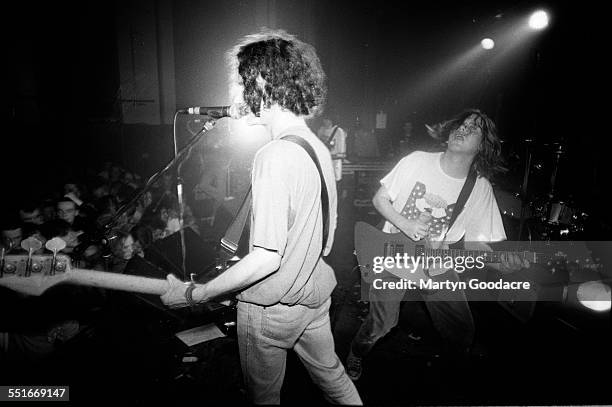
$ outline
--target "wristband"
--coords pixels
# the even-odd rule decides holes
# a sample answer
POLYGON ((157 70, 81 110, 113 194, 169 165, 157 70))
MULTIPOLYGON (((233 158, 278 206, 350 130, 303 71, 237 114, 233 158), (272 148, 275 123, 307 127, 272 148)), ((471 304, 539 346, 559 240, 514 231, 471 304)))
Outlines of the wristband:
POLYGON ((185 292, 185 297, 188 305, 193 307, 193 306, 197 305, 196 302, 194 302, 192 295, 192 293, 196 286, 192 283, 190 283, 187 288, 185 292))
POLYGON ((195 274, 191 274, 191 279, 185 292, 185 297, 188 305, 192 307, 196 306, 197 304, 193 299, 192 294, 196 286, 195 282, 193 278, 195 274))

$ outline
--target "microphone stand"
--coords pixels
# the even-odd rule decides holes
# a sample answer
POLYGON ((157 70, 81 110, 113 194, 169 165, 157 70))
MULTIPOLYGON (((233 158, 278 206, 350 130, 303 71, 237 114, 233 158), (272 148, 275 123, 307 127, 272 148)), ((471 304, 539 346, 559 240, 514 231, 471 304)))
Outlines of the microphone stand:
MULTIPOLYGON (((117 224, 120 217, 126 212, 166 173, 176 165, 186 159, 193 146, 198 143, 204 134, 214 128, 217 119, 212 118, 205 122, 201 130, 197 133, 187 142, 185 146, 178 150, 176 139, 176 118, 180 112, 176 112, 174 118, 174 132, 173 136, 174 152, 174 157, 159 171, 149 178, 144 187, 133 195, 128 201, 119 208, 117 212, 109 222, 103 226, 103 233, 106 237, 117 224)), ((177 177, 177 189, 179 208, 179 219, 182 260, 182 265, 183 279, 186 279, 185 271, 185 251, 184 234, 182 226, 184 213, 182 184, 179 177, 177 177)))
MULTIPOLYGON (((179 210, 179 217, 178 221, 179 225, 179 236, 181 252, 181 268, 184 281, 186 278, 186 249, 185 240, 184 227, 183 189, 182 178, 180 177, 180 173, 182 162, 177 165, 176 174, 176 183, 177 195, 179 210)), ((175 155, 174 159, 176 160, 178 155, 177 145, 176 116, 175 114, 173 137, 174 155, 175 155)), ((189 280, 193 281, 193 275, 189 280)))
POLYGON ((526 216, 527 202, 527 196, 529 175, 531 167, 532 154, 531 147, 532 139, 525 139, 526 145, 526 161, 524 175, 521 192, 521 209, 520 218, 518 239, 517 240, 521 239, 525 221, 526 216))

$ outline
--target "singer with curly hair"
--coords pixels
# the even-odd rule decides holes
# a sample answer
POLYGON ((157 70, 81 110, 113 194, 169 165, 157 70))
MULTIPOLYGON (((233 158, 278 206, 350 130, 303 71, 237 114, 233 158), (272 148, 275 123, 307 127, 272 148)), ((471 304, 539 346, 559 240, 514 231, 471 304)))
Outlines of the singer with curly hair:
MULTIPOLYGON (((264 31, 248 36, 228 53, 233 103, 247 104, 250 113, 245 119, 249 124, 265 126, 271 140, 255 154, 252 172, 252 212, 250 226, 250 252, 237 263, 212 281, 191 291, 192 302, 206 301, 229 292, 238 292, 238 341, 244 379, 252 402, 256 404, 280 404, 280 392, 284 377, 287 351, 293 349, 328 400, 338 404, 362 405, 360 397, 335 352, 329 317, 331 294, 336 284, 334 271, 322 258, 332 249, 336 220, 337 198, 334 172, 328 148, 306 126, 305 119, 321 112, 326 95, 325 76, 314 48, 283 31, 264 31)), ((170 290, 161 298, 169 306, 180 306, 188 302, 185 284, 169 275, 170 290)))

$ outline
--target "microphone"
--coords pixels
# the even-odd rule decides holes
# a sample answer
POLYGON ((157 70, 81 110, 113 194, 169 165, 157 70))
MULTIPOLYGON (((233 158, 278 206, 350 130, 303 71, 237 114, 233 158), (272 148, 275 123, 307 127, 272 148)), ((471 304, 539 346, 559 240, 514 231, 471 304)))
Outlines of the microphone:
POLYGON ((231 105, 225 106, 193 107, 190 107, 186 109, 182 109, 178 110, 178 113, 192 115, 203 115, 208 116, 215 119, 220 119, 226 117, 230 117, 236 119, 238 119, 248 114, 248 106, 245 104, 235 104, 231 105))

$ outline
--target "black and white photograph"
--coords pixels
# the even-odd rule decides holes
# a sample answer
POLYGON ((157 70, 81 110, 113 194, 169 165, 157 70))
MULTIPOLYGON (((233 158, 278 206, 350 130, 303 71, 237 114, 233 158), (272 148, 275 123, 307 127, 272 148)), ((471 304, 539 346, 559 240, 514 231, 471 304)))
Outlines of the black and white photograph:
POLYGON ((136 0, 41 2, 7 2, 2 29, 5 53, 0 222, 0 400, 89 403, 239 405, 484 405, 612 405, 609 374, 612 363, 612 217, 607 203, 610 172, 607 101, 606 12, 602 5, 580 2, 524 0, 457 1, 345 0, 136 0))

